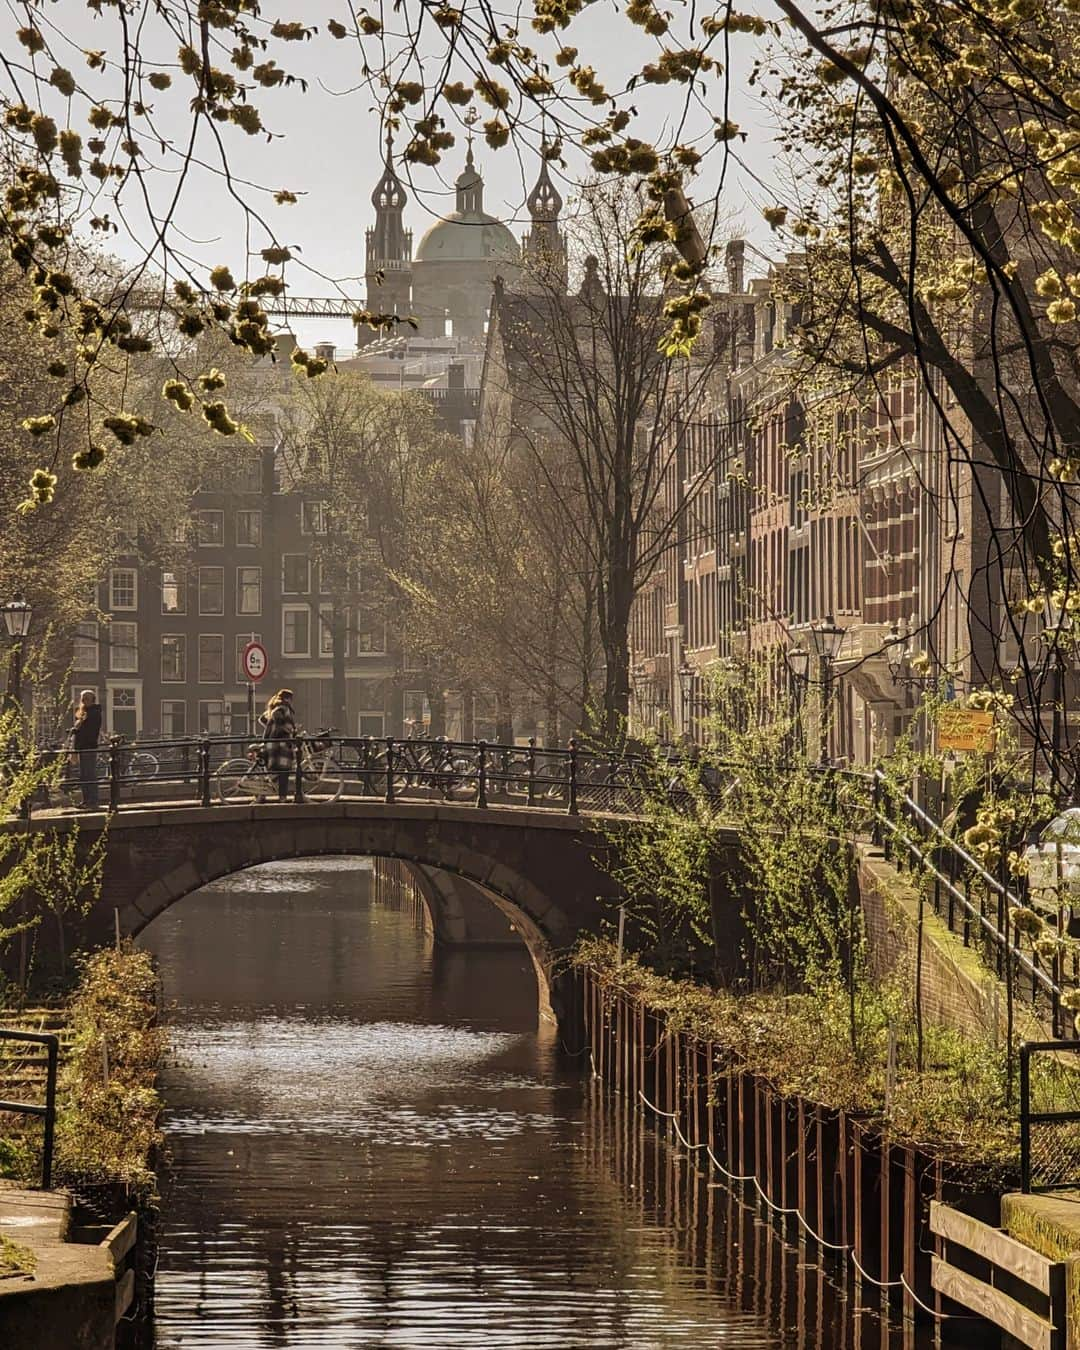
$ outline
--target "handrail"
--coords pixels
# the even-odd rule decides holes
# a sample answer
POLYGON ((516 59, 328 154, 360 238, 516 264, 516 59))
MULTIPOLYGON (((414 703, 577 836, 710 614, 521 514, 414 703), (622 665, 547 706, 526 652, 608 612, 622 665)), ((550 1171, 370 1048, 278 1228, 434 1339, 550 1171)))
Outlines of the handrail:
POLYGON ((0 1028, 0 1039, 42 1045, 47 1049, 46 1099, 44 1105, 0 1100, 0 1111, 44 1118, 44 1132, 42 1162, 42 1189, 51 1190, 52 1181, 56 1104, 56 1087, 59 1045, 58 1035, 50 1033, 34 1033, 0 1028))

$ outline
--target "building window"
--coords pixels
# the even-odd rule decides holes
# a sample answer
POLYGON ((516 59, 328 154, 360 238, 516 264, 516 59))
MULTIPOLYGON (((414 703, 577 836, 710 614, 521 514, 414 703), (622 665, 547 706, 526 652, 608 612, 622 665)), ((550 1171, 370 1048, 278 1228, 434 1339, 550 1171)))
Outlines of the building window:
POLYGON ((196 522, 197 542, 200 547, 217 547, 224 544, 224 513, 220 510, 201 510, 196 513, 196 522))
POLYGON ((186 590, 183 578, 180 573, 171 571, 163 571, 161 587, 161 613, 166 614, 186 614, 186 590))
MULTIPOLYGON (((369 612, 358 611, 356 623, 356 640, 355 649, 357 655, 385 654, 386 649, 386 631, 384 623, 369 612)), ((411 669, 416 667, 405 667, 411 669)))
POLYGON ((310 655, 310 612, 308 606, 293 605, 282 607, 282 652, 285 657, 305 657, 310 655))
POLYGON ((109 627, 110 663, 110 670, 116 672, 133 673, 138 671, 138 625, 134 622, 114 622, 109 627))
POLYGON ((199 683, 224 683, 224 637, 220 635, 204 635, 199 635, 198 677, 199 683))
POLYGON ((97 671, 99 667, 99 624, 95 621, 84 621, 77 625, 74 639, 72 659, 74 671, 97 671))
POLYGON ((236 638, 235 663, 235 681, 242 685, 247 683, 248 679, 247 675, 243 668, 242 660, 243 652, 250 641, 261 642, 261 634, 257 633, 238 634, 236 638))
POLYGON ((260 452, 252 452, 239 459, 235 466, 234 477, 232 486, 235 491, 249 493, 262 492, 262 457, 260 452))
MULTIPOLYGON (((319 607, 319 654, 325 657, 332 656, 334 647, 333 610, 332 605, 322 604, 319 607)), ((346 614, 346 636, 348 632, 348 618, 346 614)))
POLYGON ((259 615, 261 611, 261 567, 253 566, 242 566, 237 568, 236 579, 236 614, 241 615, 259 615))
POLYGON ((310 565, 308 556, 304 554, 284 554, 282 561, 282 590, 284 594, 308 594, 310 589, 310 565))
POLYGON ((109 589, 110 609, 117 611, 133 611, 137 609, 138 588, 137 581, 137 571, 133 568, 112 568, 109 574, 109 589))
POLYGON ((224 615, 224 569, 218 566, 210 567, 199 567, 199 615, 224 615))
POLYGON ((405 735, 424 736, 430 727, 430 706, 426 694, 419 690, 406 690, 403 695, 403 718, 405 735))
POLYGON ((200 700, 199 705, 199 729, 201 733, 213 736, 227 735, 229 731, 228 705, 222 700, 200 700))
POLYGON ((303 501, 301 505, 301 532, 305 534, 321 535, 326 533, 327 523, 326 503, 322 502, 303 501))
POLYGON ((186 639, 185 635, 166 634, 161 637, 161 683, 183 683, 186 679, 186 639))
POLYGON ((236 512, 236 544, 241 547, 257 547, 261 545, 261 534, 262 514, 261 510, 244 510, 236 512))
POLYGON ((161 733, 164 739, 178 738, 186 735, 186 703, 182 700, 161 700, 161 733))
POLYGON ((140 719, 140 688, 133 686, 110 686, 108 690, 109 703, 108 712, 108 728, 111 734, 118 735, 131 739, 138 734, 140 719))
POLYGON ((380 711, 374 712, 359 712, 358 717, 358 736, 363 737, 383 737, 385 729, 385 720, 384 713, 380 711))

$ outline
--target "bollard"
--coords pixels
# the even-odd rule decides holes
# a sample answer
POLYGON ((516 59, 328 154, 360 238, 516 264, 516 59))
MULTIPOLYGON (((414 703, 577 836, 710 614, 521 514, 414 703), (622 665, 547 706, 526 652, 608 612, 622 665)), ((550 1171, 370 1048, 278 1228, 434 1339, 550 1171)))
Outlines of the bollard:
POLYGON ((387 737, 386 744, 386 778, 385 801, 391 804, 395 801, 394 776, 395 750, 394 737, 387 737))
POLYGON ((121 775, 120 738, 114 735, 109 737, 108 763, 109 785, 109 810, 114 813, 119 810, 120 800, 121 775))
POLYGON ((486 808, 488 804, 487 797, 487 741, 481 740, 478 747, 477 776, 477 793, 476 804, 477 808, 486 808))
POLYGON ((302 739, 297 737, 293 746, 295 759, 294 768, 294 801, 299 804, 304 803, 303 772, 303 746, 302 739))
POLYGON ((211 781, 210 777, 211 757, 211 747, 209 738, 203 735, 198 744, 198 769, 200 789, 200 798, 202 807, 211 807, 211 781))

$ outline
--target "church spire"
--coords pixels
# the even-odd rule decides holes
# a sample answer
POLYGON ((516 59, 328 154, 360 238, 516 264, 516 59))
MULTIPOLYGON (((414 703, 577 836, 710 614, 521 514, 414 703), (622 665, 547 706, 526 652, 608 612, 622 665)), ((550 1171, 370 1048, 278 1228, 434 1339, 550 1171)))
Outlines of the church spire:
POLYGON ((392 130, 387 127, 383 172, 372 194, 372 203, 375 208, 375 225, 366 232, 366 264, 365 273, 368 308, 376 312, 406 314, 410 311, 412 253, 412 234, 404 226, 403 212, 408 199, 405 189, 394 169, 392 130))
POLYGON ((563 201, 550 176, 546 152, 548 148, 546 140, 541 147, 541 166, 537 181, 527 199, 527 205, 532 222, 530 232, 523 240, 522 249, 527 270, 540 277, 548 286, 555 284, 565 291, 567 275, 567 258, 565 237, 558 224, 563 201))
POLYGON ((483 210, 483 180, 475 165, 473 150, 473 135, 470 127, 467 139, 467 154, 465 168, 456 181, 456 211, 461 214, 480 214, 483 210))

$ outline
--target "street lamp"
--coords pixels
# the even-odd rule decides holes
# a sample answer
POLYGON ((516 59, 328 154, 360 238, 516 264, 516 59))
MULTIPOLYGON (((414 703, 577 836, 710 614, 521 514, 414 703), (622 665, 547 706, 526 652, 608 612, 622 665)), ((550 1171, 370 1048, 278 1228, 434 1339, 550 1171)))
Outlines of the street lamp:
POLYGON ((12 652, 8 675, 8 682, 5 700, 8 709, 21 709, 22 651, 23 642, 29 631, 32 612, 32 606, 18 595, 14 599, 0 606, 8 636, 12 641, 12 652))
POLYGON ((682 724, 681 729, 685 734, 688 730, 690 698, 695 674, 694 668, 684 659, 677 672, 682 702, 682 724))
POLYGON ((833 669, 844 639, 845 630, 836 624, 832 614, 828 614, 823 622, 810 625, 809 633, 814 652, 819 661, 821 676, 821 706, 819 763, 826 764, 829 758, 829 739, 831 716, 833 669))

